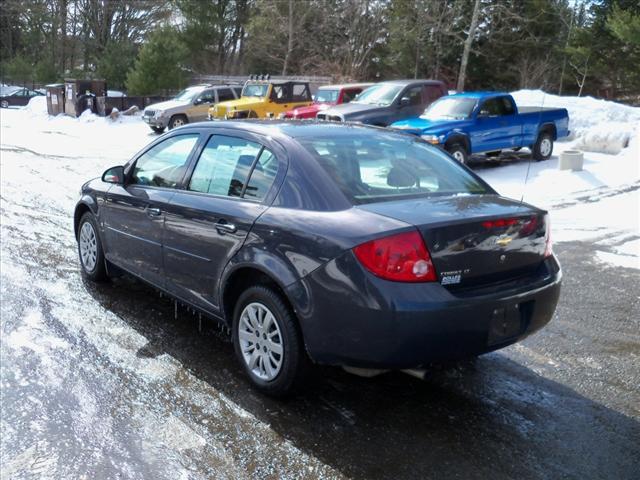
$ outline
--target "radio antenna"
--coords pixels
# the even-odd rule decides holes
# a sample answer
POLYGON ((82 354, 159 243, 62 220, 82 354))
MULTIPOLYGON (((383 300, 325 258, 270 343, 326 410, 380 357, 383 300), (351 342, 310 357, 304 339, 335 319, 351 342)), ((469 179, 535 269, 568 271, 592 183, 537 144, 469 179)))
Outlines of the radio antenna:
MULTIPOLYGON (((530 169, 533 157, 533 152, 532 150, 527 167, 523 189, 520 202, 520 207, 522 205, 530 171, 530 169)), ((542 111, 544 107, 546 92, 541 90, 543 94, 542 99, 541 106, 539 112, 538 126, 540 126, 542 115, 542 111)), ((537 142, 537 136, 536 139, 537 142)))

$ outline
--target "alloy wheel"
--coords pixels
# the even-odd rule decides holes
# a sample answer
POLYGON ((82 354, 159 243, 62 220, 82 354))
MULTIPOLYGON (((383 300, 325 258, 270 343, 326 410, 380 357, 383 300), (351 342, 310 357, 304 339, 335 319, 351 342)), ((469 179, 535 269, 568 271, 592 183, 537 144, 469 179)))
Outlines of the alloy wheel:
POLYGON ((95 269, 96 266, 98 250, 96 233, 90 222, 85 222, 82 226, 80 233, 79 244, 80 242, 80 252, 83 265, 86 271, 91 272, 95 269))
POLYGON ((265 305, 259 302, 254 302, 247 305, 242 312, 238 324, 238 339, 244 362, 253 375, 264 381, 270 381, 276 378, 282 368, 284 355, 283 338, 275 316, 265 305))

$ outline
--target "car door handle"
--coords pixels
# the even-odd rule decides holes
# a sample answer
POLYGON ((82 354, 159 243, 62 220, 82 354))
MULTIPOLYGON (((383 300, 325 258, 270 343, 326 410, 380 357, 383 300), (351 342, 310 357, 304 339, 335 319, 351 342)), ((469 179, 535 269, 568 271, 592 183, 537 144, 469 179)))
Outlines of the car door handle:
POLYGON ((217 223, 216 222, 215 227, 219 232, 234 233, 237 231, 237 227, 233 224, 227 223, 223 221, 221 221, 217 223))
POLYGON ((156 208, 155 207, 151 208, 147 208, 147 215, 153 217, 161 215, 161 211, 160 208, 156 208))

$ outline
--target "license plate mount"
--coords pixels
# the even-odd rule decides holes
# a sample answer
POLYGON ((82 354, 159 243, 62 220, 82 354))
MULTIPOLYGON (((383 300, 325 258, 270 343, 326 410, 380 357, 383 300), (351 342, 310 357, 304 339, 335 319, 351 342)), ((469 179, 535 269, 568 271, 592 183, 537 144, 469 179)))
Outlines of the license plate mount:
POLYGON ((487 338, 488 345, 493 345, 506 342, 522 334, 525 328, 525 316, 521 304, 515 304, 502 307, 498 307, 493 310, 489 326, 488 340, 487 338))

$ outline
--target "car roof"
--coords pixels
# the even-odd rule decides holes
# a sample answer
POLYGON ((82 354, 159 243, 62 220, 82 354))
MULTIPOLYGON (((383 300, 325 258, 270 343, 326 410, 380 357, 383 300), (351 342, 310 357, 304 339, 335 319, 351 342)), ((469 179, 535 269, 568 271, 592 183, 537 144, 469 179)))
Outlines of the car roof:
POLYGON ((414 84, 437 85, 444 85, 443 81, 428 79, 401 79, 397 80, 391 80, 382 82, 379 84, 384 84, 399 85, 406 86, 414 84))
POLYGON ((324 85, 319 87, 318 90, 329 89, 339 89, 354 88, 358 88, 360 87, 365 88, 373 85, 376 83, 370 82, 367 83, 365 82, 361 83, 348 83, 342 84, 324 85))
POLYGON ((331 122, 315 120, 307 120, 303 121, 291 120, 259 119, 251 119, 247 120, 223 120, 212 122, 203 122, 188 124, 178 129, 182 131, 197 128, 222 128, 232 130, 239 130, 269 136, 283 136, 292 138, 349 136, 355 133, 372 133, 376 132, 397 135, 406 135, 405 132, 367 125, 359 123, 343 122, 331 122))
POLYGON ((297 80, 275 79, 252 79, 254 80, 249 79, 244 83, 263 84, 275 84, 277 85, 291 83, 304 84, 308 84, 309 82, 305 80, 297 80))

